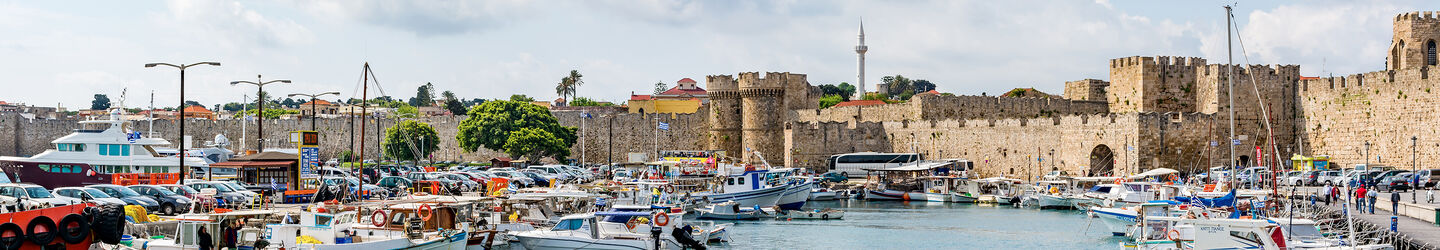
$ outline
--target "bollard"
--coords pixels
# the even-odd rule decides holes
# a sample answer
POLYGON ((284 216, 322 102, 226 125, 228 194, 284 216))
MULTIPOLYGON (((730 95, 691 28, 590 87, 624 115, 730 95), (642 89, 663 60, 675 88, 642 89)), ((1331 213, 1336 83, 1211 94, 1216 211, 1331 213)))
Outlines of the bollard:
POLYGON ((1391 223, 1390 224, 1390 231, 1393 232, 1397 232, 1398 222, 1398 216, 1392 216, 1390 219, 1391 223))

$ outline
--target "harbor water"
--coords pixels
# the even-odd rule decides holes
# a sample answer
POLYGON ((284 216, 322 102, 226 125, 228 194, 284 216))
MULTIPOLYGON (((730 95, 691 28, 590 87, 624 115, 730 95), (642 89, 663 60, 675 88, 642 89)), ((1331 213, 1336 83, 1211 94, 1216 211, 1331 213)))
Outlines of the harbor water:
POLYGON ((736 221, 730 232, 732 240, 728 247, 732 249, 1117 249, 1122 238, 1109 236, 1099 219, 1089 220, 1083 211, 1069 210, 1060 211, 981 204, 973 204, 851 200, 847 201, 813 201, 806 204, 806 209, 833 208, 845 210, 844 220, 815 221, 780 221, 776 220, 736 221))

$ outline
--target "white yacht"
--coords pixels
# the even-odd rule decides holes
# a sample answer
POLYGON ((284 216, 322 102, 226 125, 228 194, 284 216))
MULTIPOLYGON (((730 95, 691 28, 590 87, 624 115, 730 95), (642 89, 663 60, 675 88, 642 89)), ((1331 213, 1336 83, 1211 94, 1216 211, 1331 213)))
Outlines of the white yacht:
MULTIPOLYGON (((122 119, 120 109, 113 109, 108 120, 97 120, 81 121, 82 128, 66 136, 53 140, 54 148, 30 157, 8 157, 0 156, 0 170, 4 170, 1 176, 13 182, 28 182, 51 188, 80 186, 96 184, 113 184, 117 174, 136 174, 142 178, 157 174, 169 174, 166 179, 177 179, 182 169, 179 158, 161 156, 155 148, 170 145, 170 141, 160 138, 142 138, 138 132, 132 131, 130 122, 122 119), (101 127, 95 129, 89 127, 101 127)), ((195 157, 185 157, 184 164, 190 167, 208 167, 204 159, 195 157)))

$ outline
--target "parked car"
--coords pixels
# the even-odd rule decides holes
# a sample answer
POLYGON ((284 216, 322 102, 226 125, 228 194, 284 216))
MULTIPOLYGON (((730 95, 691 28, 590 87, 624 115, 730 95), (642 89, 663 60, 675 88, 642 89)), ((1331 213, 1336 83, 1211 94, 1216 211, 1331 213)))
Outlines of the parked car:
POLYGON ((1314 170, 1309 171, 1304 171, 1301 175, 1301 185, 1320 185, 1319 178, 1324 171, 1314 170))
POLYGON ((1435 187, 1437 183, 1440 183, 1440 169, 1423 169, 1415 172, 1412 176, 1412 188, 1417 189, 1431 188, 1435 187))
POLYGON ((483 190, 483 186, 478 182, 473 180, 467 176, 453 173, 439 173, 438 177, 454 181, 461 185, 461 189, 465 191, 472 191, 483 190))
POLYGON ((828 172, 821 175, 820 176, 821 179, 827 182, 840 183, 848 181, 848 177, 842 174, 832 172, 828 172))
POLYGON ((1412 171, 1406 170, 1388 170, 1390 171, 1385 171, 1378 175, 1371 177, 1372 184, 1377 185, 1386 184, 1382 182, 1389 181, 1389 177, 1411 172, 1412 171))
POLYGON ((1341 178, 1342 171, 1337 171, 1332 170, 1330 171, 1321 171, 1316 181, 1316 185, 1336 185, 1342 183, 1338 180, 1341 178))
POLYGON ((432 172, 412 172, 405 175, 406 178, 415 181, 436 181, 449 188, 461 190, 469 190, 474 188, 469 186, 463 181, 459 180, 465 178, 451 178, 443 176, 446 173, 432 172))
POLYGON ((388 176, 380 179, 375 185, 379 187, 387 189, 391 191, 391 193, 398 194, 408 194, 408 188, 414 187, 413 181, 407 178, 398 176, 388 176))
POLYGON ((80 199, 81 201, 93 203, 97 205, 126 205, 125 201, 108 195, 101 191, 93 188, 81 187, 62 187, 54 190, 53 193, 58 196, 80 199))
POLYGON ((80 199, 54 195, 51 191, 41 186, 32 184, 8 183, 10 184, 0 184, 0 196, 5 196, 15 198, 24 210, 71 205, 82 203, 80 199))
POLYGON ((160 203, 160 210, 156 211, 163 214, 172 215, 176 214, 180 211, 188 211, 193 203, 190 199, 163 187, 152 185, 133 185, 127 187, 140 194, 148 196, 160 203))
POLYGON ((1289 172, 1284 172, 1278 175, 1276 179, 1279 185, 1286 186, 1301 186, 1298 182, 1299 178, 1302 173, 1301 171, 1287 171, 1289 172))
POLYGON ((1410 173, 1403 173, 1397 174, 1385 178, 1377 185, 1377 189, 1381 191, 1402 191, 1407 190, 1411 187, 1410 183, 1412 174, 1410 173))
POLYGON ((164 185, 157 185, 159 186, 186 197, 199 205, 199 207, 207 209, 212 208, 218 205, 216 198, 212 195, 203 194, 197 189, 182 185, 174 184, 166 184, 164 185))
POLYGON ((507 178, 511 180, 510 186, 517 188, 521 188, 535 186, 535 180, 526 175, 513 171, 497 171, 493 169, 488 172, 498 176, 507 178))
POLYGON ((158 211, 160 208, 160 203, 152 198, 142 195, 130 189, 123 186, 111 184, 99 184, 86 186, 86 187, 99 190, 112 197, 118 198, 124 201, 129 205, 138 205, 144 207, 150 211, 158 211))
POLYGON ((324 181, 324 185, 337 185, 343 181, 349 188, 349 192, 363 191, 370 194, 369 199, 370 197, 377 198, 386 198, 390 197, 391 191, 374 184, 361 184, 358 178, 352 177, 340 177, 326 177, 324 181))

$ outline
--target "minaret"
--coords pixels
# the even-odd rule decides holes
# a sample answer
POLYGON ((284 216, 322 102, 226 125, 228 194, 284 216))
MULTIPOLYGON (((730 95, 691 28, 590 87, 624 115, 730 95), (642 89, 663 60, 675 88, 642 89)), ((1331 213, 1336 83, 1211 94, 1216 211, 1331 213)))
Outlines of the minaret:
POLYGON ((865 36, 863 30, 863 20, 861 20, 859 28, 859 36, 858 34, 859 44, 854 48, 858 56, 858 73, 857 80, 858 84, 856 85, 858 89, 856 93, 849 99, 854 100, 858 100, 863 98, 865 93, 865 54, 868 50, 868 47, 864 44, 865 36))

